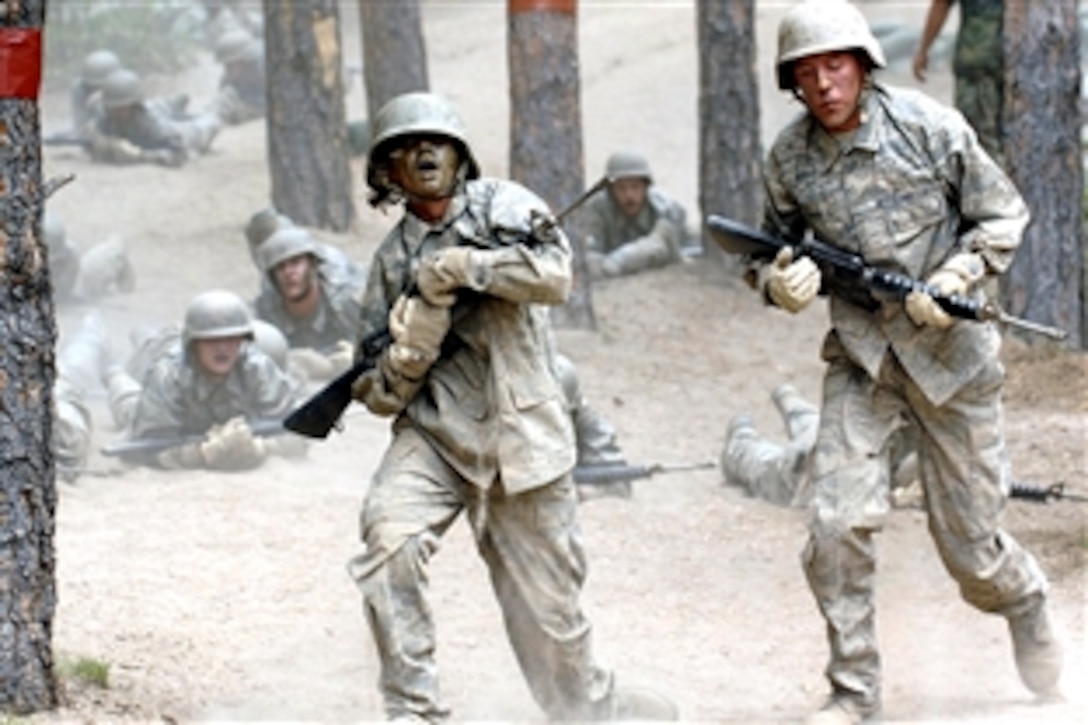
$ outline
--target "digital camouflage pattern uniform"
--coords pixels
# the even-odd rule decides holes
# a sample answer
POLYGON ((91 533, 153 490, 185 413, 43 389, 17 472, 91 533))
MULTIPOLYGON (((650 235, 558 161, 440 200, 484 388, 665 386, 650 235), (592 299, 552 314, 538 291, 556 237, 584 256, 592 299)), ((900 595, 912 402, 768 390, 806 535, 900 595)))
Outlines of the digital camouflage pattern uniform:
POLYGON ((613 200, 607 187, 594 195, 586 204, 585 224, 586 246, 591 258, 596 257, 601 268, 601 276, 613 276, 633 273, 670 264, 680 260, 680 249, 686 237, 686 212, 682 206, 652 184, 647 191, 646 203, 638 214, 632 217, 626 215, 613 200))
MULTIPOLYGON (((1034 559, 998 523, 1011 481, 1002 430, 1001 392, 1004 373, 998 357, 1000 337, 994 324, 957 320, 946 330, 915 326, 897 301, 862 306, 830 297, 831 327, 821 353, 827 363, 816 446, 811 463, 810 538, 802 559, 809 584, 826 621, 831 653, 827 674, 837 695, 857 702, 862 712, 880 703, 880 666, 874 627, 875 533, 888 506, 889 474, 881 452, 905 415, 918 428, 918 458, 931 532, 945 566, 967 602, 981 610, 1013 618, 1038 605, 1048 583, 1034 559)), ((961 115, 916 92, 874 86, 862 94, 862 123, 855 133, 833 138, 806 112, 782 131, 771 149, 766 166, 765 230, 789 238, 801 238, 805 231, 864 258, 866 262, 925 279, 954 253, 970 251, 982 256, 989 274, 1001 274, 1008 268, 1029 217, 1025 203, 997 164, 985 153, 961 115)))
POLYGON ((1003 134, 1002 125, 1004 76, 1003 25, 1004 0, 950 0, 951 4, 960 3, 960 25, 957 33, 953 62, 953 71, 955 79, 954 103, 974 129, 983 148, 1000 164, 1004 165, 1003 134))
POLYGON ((456 311, 444 352, 422 380, 402 379, 383 361, 356 384, 357 394, 375 414, 395 416, 392 442, 370 486, 360 518, 365 551, 351 562, 350 571, 359 586, 381 660, 381 687, 388 717, 415 716, 434 721, 449 714, 439 695, 433 619, 426 599, 427 581, 424 566, 459 513, 465 511, 490 574, 511 643, 535 699, 553 720, 584 719, 611 706, 612 677, 594 663, 590 649, 590 625, 578 603, 587 568, 577 517, 577 498, 570 472, 575 463, 575 438, 557 378, 548 307, 565 301, 571 282, 571 249, 563 233, 527 243, 531 210, 548 213, 544 202, 517 183, 488 179, 469 181, 458 187, 444 218, 430 225, 408 212, 379 247, 373 259, 363 307, 363 335, 385 328, 394 301, 413 284, 415 264, 426 254, 455 245, 492 245, 481 256, 478 296, 461 290, 465 314, 456 311))

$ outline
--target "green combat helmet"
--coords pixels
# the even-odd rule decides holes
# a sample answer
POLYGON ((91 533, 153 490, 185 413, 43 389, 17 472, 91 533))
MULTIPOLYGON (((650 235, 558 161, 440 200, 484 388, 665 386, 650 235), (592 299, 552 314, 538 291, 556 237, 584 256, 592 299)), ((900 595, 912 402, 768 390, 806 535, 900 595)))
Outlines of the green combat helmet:
POLYGON ((259 266, 266 274, 271 274, 275 267, 283 261, 300 255, 307 254, 316 257, 318 249, 316 244, 309 232, 299 227, 293 226, 280 229, 267 238, 260 246, 257 253, 259 266))
POLYGON ((860 50, 866 54, 872 67, 881 68, 886 66, 884 52, 859 9, 845 0, 805 0, 792 8, 783 18, 778 28, 778 48, 776 62, 776 71, 779 89, 794 90, 795 84, 792 69, 793 62, 804 57, 828 52, 860 50))
POLYGON ((182 333, 183 344, 187 349, 191 342, 198 340, 215 339, 240 336, 252 340, 255 334, 252 320, 245 302, 235 293, 224 290, 210 290, 197 295, 191 302, 186 310, 182 333))
POLYGON ((276 232, 282 229, 294 226, 293 221, 288 217, 281 214, 273 207, 266 207, 252 215, 244 228, 244 232, 252 259, 260 267, 260 261, 258 255, 258 250, 264 242, 276 232))
POLYGON ((80 80, 85 86, 96 89, 102 86, 111 73, 121 68, 121 64, 117 55, 107 50, 96 50, 86 56, 82 62, 80 80))
POLYGON ((450 102, 440 95, 423 92, 414 92, 400 95, 387 102, 378 112, 373 120, 368 158, 367 181, 369 187, 375 192, 374 203, 381 203, 395 192, 387 178, 387 169, 389 153, 398 138, 419 134, 439 135, 450 139, 459 145, 467 179, 479 178, 479 167, 472 153, 463 121, 450 102))
POLYGON ((144 97, 141 82, 137 74, 130 70, 122 68, 114 71, 107 77, 102 87, 103 103, 106 108, 122 108, 141 102, 144 97))
POLYGON ((610 181, 629 178, 641 178, 652 184, 652 170, 646 157, 634 151, 628 150, 622 150, 614 153, 607 158, 605 174, 610 181))

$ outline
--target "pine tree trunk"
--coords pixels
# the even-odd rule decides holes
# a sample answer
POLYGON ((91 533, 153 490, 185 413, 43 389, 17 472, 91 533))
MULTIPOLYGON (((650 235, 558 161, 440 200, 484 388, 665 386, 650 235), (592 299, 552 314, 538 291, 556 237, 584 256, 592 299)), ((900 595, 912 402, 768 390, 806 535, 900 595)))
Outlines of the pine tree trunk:
POLYGON ((1079 94, 1080 90, 1079 27, 1076 0, 1024 0, 1005 4, 1004 43, 1006 62, 1005 95, 1005 151, 1012 178, 1025 197, 1033 217, 1002 288, 1003 302, 1008 312, 1037 322, 1057 326, 1070 332, 1070 345, 1083 347, 1084 291, 1081 210, 1083 175, 1081 160, 1079 94))
MULTIPOLYGON (((511 111, 510 173, 512 178, 539 194, 554 211, 560 211, 579 197, 585 189, 580 99, 580 75, 577 42, 577 0, 508 0, 508 47, 511 111)), ((558 326, 595 330, 590 283, 586 268, 583 240, 576 213, 562 224, 574 247, 574 282, 569 300, 565 306, 554 311, 553 319, 558 326)))
POLYGON ((347 141, 337 0, 264 0, 267 69, 268 73, 268 149, 273 205, 300 225, 340 231, 348 230, 355 218, 347 141))
POLYGON ((389 100, 404 93, 429 90, 425 44, 423 36, 419 0, 399 0, 392 2, 377 0, 359 0, 363 53, 363 67, 367 100, 368 118, 373 119, 380 108, 389 100))
MULTIPOLYGON (((758 78, 755 68, 756 58, 754 18, 755 14, 754 0, 697 0, 697 28, 699 55, 699 113, 700 133, 699 168, 700 206, 703 216, 713 213, 750 224, 756 224, 760 221, 762 206, 760 119, 758 78)), ((708 254, 722 261, 725 256, 717 247, 704 241, 708 254)))
POLYGON ((23 0, 19 3, 0 3, 0 131, 0 429, 0 610, 5 614, 0 627, 0 710, 23 714, 54 708, 58 702, 53 668, 52 635, 56 600, 54 543, 56 492, 51 440, 56 327, 46 248, 40 228, 44 193, 41 175, 41 133, 37 100, 41 65, 40 32, 45 20, 45 0, 23 0))

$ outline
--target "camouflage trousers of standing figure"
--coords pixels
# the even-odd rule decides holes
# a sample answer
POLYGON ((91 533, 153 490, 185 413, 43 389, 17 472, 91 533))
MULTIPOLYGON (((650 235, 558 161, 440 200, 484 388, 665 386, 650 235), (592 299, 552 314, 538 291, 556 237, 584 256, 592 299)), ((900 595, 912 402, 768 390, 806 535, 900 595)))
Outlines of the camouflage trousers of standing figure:
POLYGON ((963 115, 975 131, 981 144, 990 156, 1003 168, 1007 168, 1003 147, 1003 74, 999 72, 980 72, 976 73, 957 75, 955 79, 954 105, 963 115))
POLYGON ((941 406, 932 405, 889 352, 876 381, 842 355, 831 355, 825 377, 820 426, 813 455, 809 539, 802 558, 808 582, 827 624, 831 658, 826 671, 836 697, 851 700, 863 713, 879 706, 881 676, 874 621, 875 548, 873 536, 888 508, 889 473, 882 451, 905 415, 916 428, 919 473, 924 490, 929 529, 943 563, 959 587, 963 599, 981 611, 1010 616, 1046 591, 1047 582, 1035 559, 998 525, 1010 482, 1002 425, 1000 395, 1005 371, 996 359, 941 406))
POLYGON ((427 596, 426 562, 438 549, 440 538, 462 511, 466 512, 502 612, 508 637, 533 696, 552 720, 593 720, 606 711, 612 692, 612 676, 594 664, 591 649, 591 628, 578 603, 586 567, 576 516, 576 491, 569 476, 522 494, 506 496, 500 490, 482 491, 458 475, 412 427, 398 428, 364 501, 360 522, 366 551, 351 561, 348 568, 363 596, 363 608, 380 657, 380 687, 388 718, 417 717, 433 722, 450 716, 440 697, 435 652, 435 629, 427 596))

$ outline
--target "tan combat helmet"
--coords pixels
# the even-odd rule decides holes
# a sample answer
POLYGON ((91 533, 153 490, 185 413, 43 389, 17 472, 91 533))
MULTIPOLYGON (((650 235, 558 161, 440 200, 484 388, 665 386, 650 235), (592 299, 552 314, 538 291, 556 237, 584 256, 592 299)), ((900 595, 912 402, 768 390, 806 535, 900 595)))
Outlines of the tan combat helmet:
POLYGON ((121 68, 121 64, 117 55, 107 50, 96 50, 86 56, 81 64, 80 81, 86 86, 97 89, 102 86, 111 73, 121 68))
POLYGON ((370 147, 368 157, 367 183, 380 200, 387 198, 391 191, 385 178, 389 152, 395 140, 404 136, 419 134, 430 134, 444 136, 455 142, 460 148, 463 163, 467 165, 466 179, 479 178, 479 167, 472 153, 463 121, 450 102, 440 95, 424 92, 413 92, 398 96, 389 101, 378 111, 371 127, 370 147))
POLYGON ((254 62, 260 59, 262 54, 261 44, 246 31, 239 29, 225 31, 216 39, 214 51, 216 60, 223 65, 234 62, 254 62))
POLYGON ((186 311, 182 332, 183 345, 187 348, 195 340, 215 339, 240 336, 252 340, 254 336, 254 326, 248 309, 244 301, 235 293, 224 290, 210 290, 197 295, 190 303, 186 311))
POLYGON ((130 70, 122 68, 111 72, 104 82, 102 88, 102 94, 103 103, 106 108, 120 108, 141 102, 144 97, 141 81, 136 73, 130 70))
POLYGON ((837 51, 859 50, 865 53, 873 67, 882 68, 886 65, 883 49, 871 31, 865 18, 857 7, 845 0, 804 0, 792 8, 781 20, 778 31, 778 49, 776 61, 776 71, 779 89, 794 90, 795 86, 792 69, 793 62, 801 58, 818 54, 837 51))
POLYGON ((274 207, 267 207, 252 215, 245 227, 244 232, 252 258, 255 262, 259 264, 258 254, 257 250, 270 236, 281 229, 294 226, 293 221, 288 217, 279 213, 274 207))
POLYGON ((291 226, 278 229, 262 243, 257 251, 259 265, 262 271, 270 275, 275 267, 283 261, 300 255, 307 254, 317 257, 318 248, 310 233, 301 227, 291 226))
POLYGON ((641 178, 652 184, 652 170, 646 157, 639 153, 631 150, 622 150, 614 153, 607 158, 605 173, 610 182, 627 178, 641 178))

